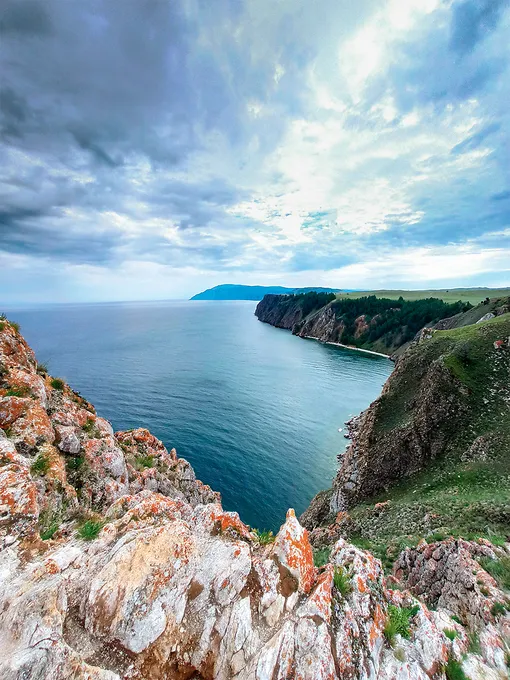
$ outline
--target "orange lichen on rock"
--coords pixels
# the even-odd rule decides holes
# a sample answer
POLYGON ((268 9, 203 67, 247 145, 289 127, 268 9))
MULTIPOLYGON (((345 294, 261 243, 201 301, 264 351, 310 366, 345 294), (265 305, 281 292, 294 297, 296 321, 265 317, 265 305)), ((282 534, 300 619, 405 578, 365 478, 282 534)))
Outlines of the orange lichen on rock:
POLYGON ((230 531, 248 540, 253 540, 254 537, 248 526, 243 523, 240 519, 238 513, 223 511, 219 505, 211 505, 210 516, 210 520, 214 530, 224 533, 230 531))
POLYGON ((32 480, 28 468, 14 464, 10 464, 0 468, 0 536, 10 535, 14 536, 27 535, 35 531, 39 514, 39 508, 37 500, 37 489, 32 480))
POLYGON ((288 509, 286 517, 286 521, 279 530, 273 546, 273 554, 290 572, 298 581, 300 593, 309 593, 316 579, 317 571, 314 565, 312 548, 309 539, 307 530, 302 527, 297 519, 293 509, 288 509))
POLYGON ((4 429, 9 429, 9 436, 16 440, 22 440, 24 444, 30 448, 35 447, 37 443, 41 443, 45 441, 53 443, 55 436, 50 420, 46 411, 40 403, 29 398, 9 397, 0 398, 0 426, 4 429))

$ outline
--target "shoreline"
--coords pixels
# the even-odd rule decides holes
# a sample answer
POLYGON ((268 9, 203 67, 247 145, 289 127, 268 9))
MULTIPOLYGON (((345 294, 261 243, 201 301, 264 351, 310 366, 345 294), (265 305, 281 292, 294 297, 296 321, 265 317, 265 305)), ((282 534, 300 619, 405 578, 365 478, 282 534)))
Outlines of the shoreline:
MULTIPOLYGON (((389 355, 371 350, 363 349, 365 348, 360 348, 353 346, 349 346, 341 343, 329 341, 325 341, 323 344, 341 347, 347 349, 366 353, 374 355, 383 357, 391 360, 389 355)), ((321 342, 316 337, 310 336, 299 336, 304 338, 313 340, 321 342)))

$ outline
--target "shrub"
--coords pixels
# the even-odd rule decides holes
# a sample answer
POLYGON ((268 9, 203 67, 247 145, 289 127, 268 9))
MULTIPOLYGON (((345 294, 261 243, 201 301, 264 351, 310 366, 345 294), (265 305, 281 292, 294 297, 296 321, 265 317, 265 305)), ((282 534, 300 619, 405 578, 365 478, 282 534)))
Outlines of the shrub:
POLYGON ((510 590, 510 557, 503 557, 498 559, 482 558, 479 560, 480 566, 493 577, 503 589, 510 590))
POLYGON ((78 528, 78 533, 80 537, 84 540, 92 540, 96 538, 104 525, 103 521, 98 521, 88 520, 78 528))
POLYGON ((0 332, 4 330, 6 326, 6 323, 4 321, 0 321, 0 332))
POLYGON ((501 616, 506 614, 507 610, 507 606, 504 604, 500 602, 495 602, 492 607, 491 609, 491 613, 495 616, 501 616))
POLYGON ((468 680, 462 668, 461 663, 453 659, 450 659, 445 669, 445 673, 448 680, 468 680))
POLYGON ((62 379, 58 378, 53 378, 50 383, 53 389, 60 390, 61 392, 64 388, 65 383, 62 379))
POLYGON ((393 605, 389 605, 388 610, 388 617, 384 629, 384 633, 389 643, 393 645, 395 637, 397 634, 406 639, 410 639, 410 622, 420 609, 419 604, 411 607, 398 607, 393 605))
POLYGON ((84 463, 85 459, 83 456, 74 456, 66 458, 66 466, 69 471, 75 471, 81 468, 84 463))
POLYGON ((35 460, 30 467, 30 471, 33 476, 40 475, 44 475, 48 472, 49 468, 49 460, 47 456, 40 454, 35 460))
POLYGON ((468 634, 468 651, 473 654, 481 654, 481 647, 480 643, 479 634, 476 630, 468 634))
POLYGON ((38 363, 37 366, 37 373, 42 374, 48 374, 48 368, 46 363, 38 363))
POLYGON ((456 639, 458 637, 458 633, 456 630, 452 629, 444 629, 444 631, 443 631, 446 637, 452 641, 456 639))
POLYGON ((154 460, 154 456, 150 455, 140 454, 136 456, 135 460, 138 466, 142 468, 150 468, 154 467, 155 462, 154 460))
POLYGON ((13 387, 9 388, 6 394, 6 396, 22 397, 27 397, 30 393, 30 389, 26 386, 22 386, 18 387, 13 387))
POLYGON ((314 565, 319 568, 325 566, 329 561, 330 556, 331 552, 331 548, 326 547, 319 549, 315 550, 313 555, 314 561, 314 565))
POLYGON ((349 575, 343 567, 336 567, 334 573, 333 581, 336 589, 342 595, 346 597, 352 592, 352 588, 351 579, 349 575))
POLYGON ((254 532, 257 537, 260 544, 266 545, 275 541, 275 537, 272 531, 268 530, 262 530, 254 529, 254 532))
POLYGON ((82 431, 88 435, 93 438, 99 438, 101 434, 100 430, 97 427, 94 418, 88 418, 86 422, 82 427, 82 431))
POLYGON ((51 539, 58 530, 60 526, 59 522, 53 522, 49 527, 45 529, 40 531, 40 536, 43 541, 45 541, 51 539))
POLYGON ((460 625, 464 625, 458 616, 454 615, 452 615, 451 618, 452 620, 460 625))
POLYGON ((19 333, 20 327, 18 323, 14 322, 10 322, 11 327, 13 328, 16 333, 19 333))

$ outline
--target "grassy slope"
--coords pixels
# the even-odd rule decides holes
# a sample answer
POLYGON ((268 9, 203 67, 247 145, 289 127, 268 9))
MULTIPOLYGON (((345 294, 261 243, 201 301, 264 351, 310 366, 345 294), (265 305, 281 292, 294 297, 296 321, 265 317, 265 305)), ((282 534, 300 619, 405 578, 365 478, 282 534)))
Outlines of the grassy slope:
POLYGON ((337 294, 337 298, 358 298, 370 295, 392 299, 397 299, 401 296, 406 300, 417 300, 432 297, 436 297, 441 299, 448 303, 452 303, 458 301, 469 302, 474 305, 480 303, 487 297, 493 298, 498 297, 502 297, 510 295, 510 288, 498 289, 489 289, 485 288, 481 289, 468 289, 417 290, 384 290, 358 291, 347 293, 341 293, 337 294))
MULTIPOLYGON (((416 543, 421 537, 442 536, 485 537, 495 542, 510 535, 510 350, 494 350, 493 341, 510 337, 510 313, 487 322, 448 331, 438 331, 432 339, 416 347, 413 351, 421 353, 423 361, 431 361, 442 356, 445 364, 460 382, 457 397, 465 401, 468 415, 463 421, 463 426, 453 431, 448 452, 419 475, 405 480, 388 491, 350 510, 353 525, 349 531, 351 539, 382 557, 388 567, 403 546, 416 543), (481 436, 487 437, 486 454, 467 460, 463 455, 475 439, 481 436), (391 503, 382 510, 375 510, 373 504, 387 500, 391 503)), ((412 400, 417 388, 412 375, 405 375, 405 388, 389 396, 378 426, 386 430, 396 428, 412 416, 412 400)))

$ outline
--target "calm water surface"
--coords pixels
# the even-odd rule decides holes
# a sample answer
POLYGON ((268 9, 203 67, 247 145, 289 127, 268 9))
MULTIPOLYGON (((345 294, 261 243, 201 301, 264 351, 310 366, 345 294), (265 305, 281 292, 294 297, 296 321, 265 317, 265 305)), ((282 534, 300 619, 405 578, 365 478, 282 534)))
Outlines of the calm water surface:
POLYGON ((116 430, 146 426, 170 448, 175 446, 180 456, 190 460, 198 477, 222 493, 224 508, 238 511, 244 521, 256 527, 278 529, 289 506, 301 513, 318 490, 329 487, 336 470, 336 455, 345 449, 346 441, 338 430, 349 417, 367 407, 378 395, 393 366, 388 359, 299 339, 290 333, 259 322, 254 315, 254 302, 173 302, 60 305, 9 311, 9 317, 21 324, 21 330, 41 362, 47 362, 52 375, 63 377, 94 404, 99 414, 110 420, 116 430))

